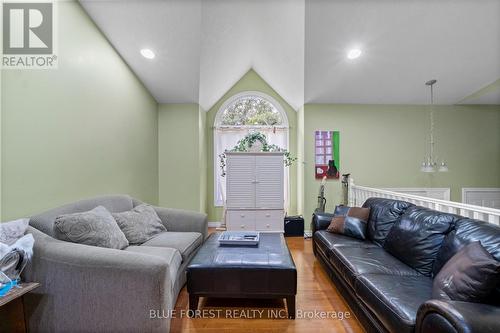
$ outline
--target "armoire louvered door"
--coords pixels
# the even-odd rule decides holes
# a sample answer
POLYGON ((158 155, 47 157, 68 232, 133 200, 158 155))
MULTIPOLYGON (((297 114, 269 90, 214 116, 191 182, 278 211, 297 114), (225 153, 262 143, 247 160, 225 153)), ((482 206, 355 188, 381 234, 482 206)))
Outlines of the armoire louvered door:
POLYGON ((226 226, 228 230, 251 230, 275 232, 283 232, 284 198, 284 166, 282 153, 226 153, 227 157, 226 170, 226 205, 227 209, 226 220, 226 226))
POLYGON ((237 154, 239 155, 229 155, 227 159, 226 170, 226 175, 227 179, 226 182, 226 204, 228 209, 233 208, 240 208, 238 209, 248 208, 252 209, 255 208, 255 156, 243 155, 237 154))
POLYGON ((273 155, 269 156, 261 155, 257 155, 255 158, 255 208, 272 209, 283 209, 284 203, 283 186, 284 188, 283 161, 283 155, 273 155))

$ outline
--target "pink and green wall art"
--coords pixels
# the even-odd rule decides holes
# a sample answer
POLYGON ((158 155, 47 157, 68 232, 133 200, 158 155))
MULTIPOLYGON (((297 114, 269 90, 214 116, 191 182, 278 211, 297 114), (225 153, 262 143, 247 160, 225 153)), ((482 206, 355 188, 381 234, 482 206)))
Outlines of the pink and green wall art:
POLYGON ((340 172, 339 140, 339 131, 323 131, 317 130, 315 133, 315 178, 322 179, 325 177, 329 179, 338 179, 340 172))

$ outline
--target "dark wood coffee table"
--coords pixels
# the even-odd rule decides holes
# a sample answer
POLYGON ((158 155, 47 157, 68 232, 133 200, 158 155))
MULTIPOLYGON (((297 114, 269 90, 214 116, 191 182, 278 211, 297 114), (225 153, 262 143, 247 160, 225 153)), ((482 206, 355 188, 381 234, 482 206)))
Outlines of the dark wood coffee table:
POLYGON ((220 246, 218 242, 219 233, 213 233, 204 243, 187 268, 187 288, 189 295, 189 310, 197 310, 199 297, 238 298, 277 298, 286 299, 288 314, 289 318, 295 318, 295 297, 297 289, 297 274, 295 265, 282 233, 261 233, 259 246, 220 246))

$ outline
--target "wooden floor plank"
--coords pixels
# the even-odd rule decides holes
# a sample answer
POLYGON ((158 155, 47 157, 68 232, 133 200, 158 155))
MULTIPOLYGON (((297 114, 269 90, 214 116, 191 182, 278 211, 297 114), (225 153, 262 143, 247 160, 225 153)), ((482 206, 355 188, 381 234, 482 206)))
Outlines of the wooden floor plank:
MULTIPOLYGON (((298 317, 294 320, 286 319, 269 319, 269 315, 273 315, 285 312, 285 305, 283 301, 255 300, 236 300, 202 299, 200 303, 200 310, 211 310, 215 313, 221 313, 220 318, 198 318, 194 319, 178 316, 171 321, 171 332, 210 333, 229 333, 246 332, 259 333, 263 332, 318 333, 328 332, 351 333, 363 332, 363 329, 315 257, 312 251, 312 240, 299 237, 286 238, 297 268, 298 290, 296 301, 297 311, 309 311, 308 316, 312 315, 314 311, 323 311, 331 316, 334 312, 344 314, 349 313, 351 317, 342 319, 336 318, 321 319, 317 318, 302 318, 298 317), (226 310, 230 313, 255 313, 255 319, 225 318, 226 310), (261 309, 262 315, 256 311, 261 309)), ((177 314, 188 309, 188 294, 184 286, 179 296, 175 308, 177 314)))

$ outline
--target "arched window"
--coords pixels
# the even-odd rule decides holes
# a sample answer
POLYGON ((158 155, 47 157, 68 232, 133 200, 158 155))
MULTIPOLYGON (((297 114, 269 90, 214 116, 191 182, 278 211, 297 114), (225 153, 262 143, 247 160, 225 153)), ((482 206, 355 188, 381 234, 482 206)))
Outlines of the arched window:
MULTIPOLYGON (((223 206, 225 198, 225 177, 221 176, 220 162, 218 156, 226 150, 231 150, 239 140, 249 133, 258 132, 265 134, 269 143, 274 144, 284 149, 288 149, 288 120, 285 112, 280 104, 273 98, 263 93, 252 91, 237 94, 228 99, 220 108, 215 118, 214 131, 214 202, 215 206, 223 206)), ((288 199, 288 168, 285 168, 285 207, 287 207, 288 199)))

